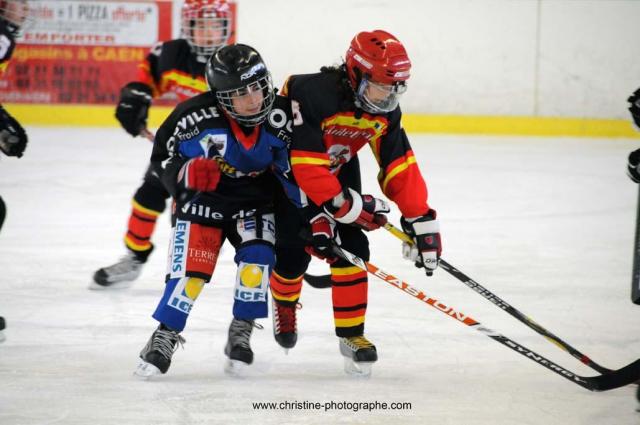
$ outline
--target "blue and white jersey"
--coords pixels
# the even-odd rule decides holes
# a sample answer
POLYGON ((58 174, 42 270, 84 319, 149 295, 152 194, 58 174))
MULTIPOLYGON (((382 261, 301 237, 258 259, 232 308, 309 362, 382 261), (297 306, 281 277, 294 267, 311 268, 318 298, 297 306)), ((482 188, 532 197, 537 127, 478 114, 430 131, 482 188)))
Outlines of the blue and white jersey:
POLYGON ((288 145, 291 140, 292 114, 289 100, 277 95, 273 110, 267 120, 257 128, 250 129, 242 128, 217 110, 215 97, 210 93, 204 93, 178 105, 157 132, 151 160, 157 167, 160 163, 164 169, 163 182, 176 201, 176 213, 178 217, 198 222, 223 221, 249 216, 258 212, 271 211, 278 182, 283 186, 290 200, 298 207, 306 203, 305 197, 294 182, 288 157, 288 145), (217 160, 221 173, 221 179, 215 191, 200 193, 185 190, 178 185, 177 178, 180 169, 189 159, 202 156, 217 160))

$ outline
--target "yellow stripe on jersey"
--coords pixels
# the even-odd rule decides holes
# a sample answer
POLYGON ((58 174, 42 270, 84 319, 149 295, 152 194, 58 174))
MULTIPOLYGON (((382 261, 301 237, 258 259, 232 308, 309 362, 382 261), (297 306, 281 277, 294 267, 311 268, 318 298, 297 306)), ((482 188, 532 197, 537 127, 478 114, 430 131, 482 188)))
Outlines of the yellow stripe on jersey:
POLYGON ((196 91, 200 92, 204 92, 208 90, 206 82, 203 78, 194 78, 190 75, 185 74, 175 71, 170 71, 163 74, 161 78, 162 80, 161 84, 162 88, 173 82, 178 85, 184 87, 188 87, 196 91))
POLYGON ((329 166, 331 162, 327 159, 308 157, 294 157, 292 156, 290 160, 292 166, 293 165, 305 164, 318 165, 324 165, 329 166))
POLYGON ((406 161, 400 164, 395 167, 387 174, 382 183, 382 187, 383 193, 386 193, 386 188, 389 182, 398 174, 406 170, 411 164, 415 164, 416 160, 415 156, 411 155, 406 161))

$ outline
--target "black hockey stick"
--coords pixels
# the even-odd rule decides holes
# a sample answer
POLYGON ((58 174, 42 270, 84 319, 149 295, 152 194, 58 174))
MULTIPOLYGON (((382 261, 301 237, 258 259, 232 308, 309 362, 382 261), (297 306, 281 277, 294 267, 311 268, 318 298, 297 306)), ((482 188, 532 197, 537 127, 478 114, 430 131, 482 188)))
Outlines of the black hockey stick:
POLYGON ((430 297, 420 290, 369 263, 338 246, 334 245, 332 250, 335 254, 361 269, 379 278, 450 317, 474 329, 544 367, 575 384, 592 391, 606 391, 631 384, 640 379, 640 359, 636 360, 623 368, 593 377, 580 376, 562 367, 507 337, 484 326, 466 314, 457 310, 434 298, 430 297))
POLYGON ((640 304, 640 184, 639 186, 638 200, 637 207, 636 220, 635 237, 633 255, 633 262, 631 286, 631 299, 634 304, 640 304))
MULTIPOLYGON (((611 370, 598 364, 590 358, 567 343, 557 336, 540 325, 520 311, 487 289, 441 258, 440 265, 447 272, 483 297, 487 299, 507 313, 526 325, 562 349, 566 351, 585 365, 601 373, 606 373, 611 371, 611 370)), ((331 280, 330 275, 326 275, 316 276, 305 274, 304 279, 312 286, 318 288, 327 287, 331 287, 331 280)), ((383 227, 398 238, 408 243, 412 244, 413 240, 407 235, 399 229, 387 222, 383 227)))

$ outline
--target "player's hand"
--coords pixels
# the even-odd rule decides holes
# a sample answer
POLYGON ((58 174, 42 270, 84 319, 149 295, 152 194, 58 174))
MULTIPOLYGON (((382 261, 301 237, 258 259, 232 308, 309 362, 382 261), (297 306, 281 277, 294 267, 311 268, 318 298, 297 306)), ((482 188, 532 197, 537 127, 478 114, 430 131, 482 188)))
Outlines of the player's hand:
POLYGON ((628 102, 630 103, 629 110, 636 126, 640 129, 640 87, 628 98, 628 102))
POLYGON ((387 222, 386 215, 390 210, 389 206, 386 201, 374 197, 370 195, 361 195, 357 192, 349 188, 337 196, 332 200, 325 203, 324 208, 326 212, 332 215, 335 220, 341 223, 354 225, 368 231, 377 229, 387 222))
POLYGON ((436 218, 436 212, 430 209, 427 214, 414 218, 401 217, 401 223, 403 231, 413 238, 413 244, 403 243, 403 257, 414 262, 416 267, 425 269, 427 276, 431 276, 438 265, 441 253, 441 240, 438 220, 436 218))
POLYGON ((218 164, 215 160, 202 157, 197 157, 190 160, 183 165, 178 175, 178 181, 185 189, 195 191, 204 192, 213 191, 216 189, 220 179, 220 170, 218 164))
POLYGON ((27 145, 28 139, 27 135, 23 127, 19 124, 17 120, 10 115, 6 110, 0 106, 0 149, 5 155, 9 156, 22 157, 27 145))
POLYGON ((119 102, 116 108, 115 116, 127 133, 135 137, 141 134, 147 127, 148 110, 151 104, 152 96, 152 90, 148 85, 138 82, 130 82, 121 89, 119 102))
POLYGON ((312 236, 310 243, 305 249, 309 254, 324 260, 330 264, 334 263, 337 259, 332 250, 332 246, 335 242, 335 223, 329 215, 325 213, 320 213, 310 220, 312 236))

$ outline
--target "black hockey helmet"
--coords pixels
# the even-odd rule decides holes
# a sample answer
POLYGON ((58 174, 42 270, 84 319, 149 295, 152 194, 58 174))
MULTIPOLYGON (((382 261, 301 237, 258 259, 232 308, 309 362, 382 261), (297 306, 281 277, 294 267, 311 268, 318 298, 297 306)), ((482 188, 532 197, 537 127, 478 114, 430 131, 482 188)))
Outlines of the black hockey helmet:
POLYGON ((260 54, 252 47, 242 44, 234 44, 220 48, 208 61, 205 72, 206 80, 211 91, 215 93, 218 103, 226 112, 230 116, 240 124, 251 127, 261 124, 270 112, 274 102, 275 96, 271 76, 260 54), (262 91, 262 105, 255 113, 248 115, 238 113, 234 107, 233 100, 259 91, 262 91))

